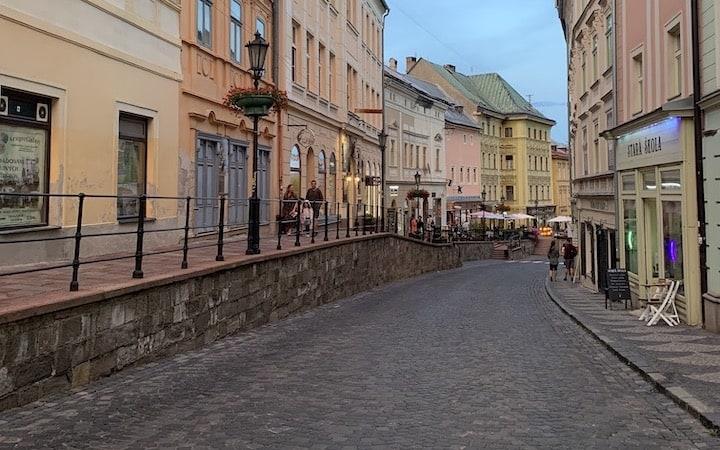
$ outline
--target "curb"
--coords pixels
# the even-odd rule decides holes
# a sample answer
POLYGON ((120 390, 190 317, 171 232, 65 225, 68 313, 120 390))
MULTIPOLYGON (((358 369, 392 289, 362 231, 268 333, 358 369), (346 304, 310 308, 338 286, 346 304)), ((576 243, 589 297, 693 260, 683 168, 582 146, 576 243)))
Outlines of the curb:
POLYGON ((614 347, 609 339, 583 322, 568 308, 556 297, 559 297, 550 287, 547 280, 545 280, 545 290, 549 298, 569 317, 584 330, 598 341, 621 361, 640 375, 645 381, 649 383, 659 391, 697 419, 707 428, 712 432, 720 433, 720 423, 716 422, 695 406, 691 400, 686 400, 672 391, 673 388, 664 384, 665 377, 660 374, 652 373, 647 372, 614 347))

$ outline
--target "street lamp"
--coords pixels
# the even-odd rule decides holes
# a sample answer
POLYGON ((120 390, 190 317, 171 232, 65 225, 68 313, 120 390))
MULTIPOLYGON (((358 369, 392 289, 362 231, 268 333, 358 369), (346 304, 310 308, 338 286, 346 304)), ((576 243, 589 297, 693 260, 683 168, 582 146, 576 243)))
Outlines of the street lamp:
POLYGON ((381 153, 381 232, 385 232, 385 163, 386 165, 385 156, 387 139, 387 135, 383 128, 378 135, 379 144, 381 153))
MULTIPOLYGON (((245 254, 252 255, 260 253, 260 201, 257 190, 258 166, 258 126, 260 117, 267 115, 267 109, 253 111, 252 115, 253 123, 253 164, 252 193, 249 202, 249 215, 248 246, 245 254)), ((265 70, 265 61, 269 45, 259 32, 256 32, 254 40, 247 43, 246 48, 248 49, 249 59, 251 65, 250 69, 252 73, 255 89, 259 88, 259 82, 263 75, 265 70)))
MULTIPOLYGON (((482 214, 481 223, 481 227, 483 231, 484 234, 485 230, 485 217, 486 205, 485 207, 486 193, 485 189, 484 187, 481 193, 481 200, 482 198, 481 207, 482 214)), ((484 240, 484 235, 483 238, 484 240)))
POLYGON ((414 175, 416 187, 416 190, 420 191, 420 185, 421 175, 418 170, 417 172, 416 170, 416 174, 414 175))
POLYGON ((537 198, 534 201, 535 211, 534 209, 535 221, 536 227, 539 227, 539 215, 538 208, 539 202, 537 198))

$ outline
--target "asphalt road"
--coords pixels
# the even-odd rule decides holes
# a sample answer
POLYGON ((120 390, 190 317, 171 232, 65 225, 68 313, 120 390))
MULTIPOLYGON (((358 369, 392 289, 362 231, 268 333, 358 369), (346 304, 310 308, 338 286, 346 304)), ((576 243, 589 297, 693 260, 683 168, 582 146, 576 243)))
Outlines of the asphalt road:
POLYGON ((205 349, 121 372, 69 395, 60 396, 0 414, 0 447, 44 448, 84 447, 99 448, 509 448, 719 448, 720 441, 616 358, 568 318, 546 297, 542 285, 547 266, 542 262, 519 263, 488 261, 468 264, 461 269, 432 274, 388 286, 237 337, 227 339, 205 349))

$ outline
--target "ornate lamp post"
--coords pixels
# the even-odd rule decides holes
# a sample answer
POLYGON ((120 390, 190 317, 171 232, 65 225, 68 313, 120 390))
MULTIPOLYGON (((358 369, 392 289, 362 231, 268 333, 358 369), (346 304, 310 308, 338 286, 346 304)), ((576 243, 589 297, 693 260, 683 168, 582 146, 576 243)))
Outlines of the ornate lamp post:
MULTIPOLYGON (((245 107, 245 114, 253 118, 253 164, 252 193, 249 202, 249 217, 248 246, 245 254, 260 254, 259 242, 260 244, 260 201, 257 190, 258 166, 258 126, 260 117, 268 115, 268 107, 259 107, 255 108, 245 107)), ((265 61, 269 45, 259 32, 256 32, 254 40, 245 45, 248 51, 251 68, 253 74, 254 86, 257 91, 259 86, 259 82, 265 71, 265 61)))
POLYGON ((481 210, 483 215, 481 219, 481 226, 484 233, 485 230, 485 215, 486 207, 485 203, 486 197, 486 192, 484 187, 481 193, 481 200, 482 198, 481 206, 481 210))
POLYGON ((378 135, 379 144, 381 153, 381 219, 381 232, 385 232, 385 164, 386 166, 385 156, 387 139, 387 135, 383 129, 378 135))
POLYGON ((534 210, 536 227, 539 227, 539 213, 538 208, 539 202, 537 198, 534 200, 535 212, 534 210))

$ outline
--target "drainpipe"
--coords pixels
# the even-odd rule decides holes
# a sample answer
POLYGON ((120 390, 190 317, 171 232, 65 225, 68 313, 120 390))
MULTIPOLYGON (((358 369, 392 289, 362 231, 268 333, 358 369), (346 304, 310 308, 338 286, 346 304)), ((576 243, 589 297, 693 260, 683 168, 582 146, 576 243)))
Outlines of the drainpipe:
MULTIPOLYGON (((618 268, 620 260, 620 223, 619 214, 622 208, 622 201, 619 194, 619 176, 617 166, 617 140, 613 138, 612 142, 613 148, 613 168, 614 172, 613 179, 613 190, 615 201, 615 212, 614 216, 615 232, 615 241, 613 244, 615 247, 615 258, 613 262, 613 267, 618 268)), ((612 1, 611 11, 613 24, 613 33, 611 37, 611 43, 613 47, 613 62, 612 72, 613 94, 613 110, 612 125, 608 125, 614 127, 618 124, 618 93, 617 70, 617 59, 618 49, 616 37, 617 35, 617 0, 612 1)))
MULTIPOLYGON (((272 37, 273 41, 272 62, 272 81, 276 88, 280 88, 280 54, 281 50, 280 39, 280 16, 279 11, 284 5, 284 0, 274 0, 272 6, 272 37)), ((282 117, 283 111, 278 110, 276 114, 276 149, 275 153, 277 162, 277 173, 278 199, 282 196, 281 192, 283 183, 282 177, 283 159, 283 154, 282 150, 283 144, 283 128, 282 117)), ((278 214, 282 213, 278 210, 278 214)))
POLYGON ((702 113, 700 103, 702 97, 701 86, 700 51, 700 9, 699 0, 691 0, 691 22, 692 44, 693 87, 694 105, 694 135, 696 175, 697 203, 700 267, 701 297, 701 320, 704 327, 705 313, 703 294, 707 292, 708 287, 707 280, 707 260, 705 236, 706 229, 705 218, 703 159, 702 141, 703 137, 702 113))
MULTIPOLYGON (((381 40, 381 68, 382 72, 381 79, 381 105, 382 109, 381 128, 383 134, 385 134, 386 125, 385 104, 385 78, 384 74, 385 68, 385 53, 384 49, 385 33, 386 19, 390 12, 388 7, 383 15, 382 21, 383 25, 383 28, 381 40)), ((385 209, 386 205, 386 156, 387 136, 385 136, 386 142, 381 145, 381 211, 383 227, 385 226, 385 217, 386 213, 385 209)))

